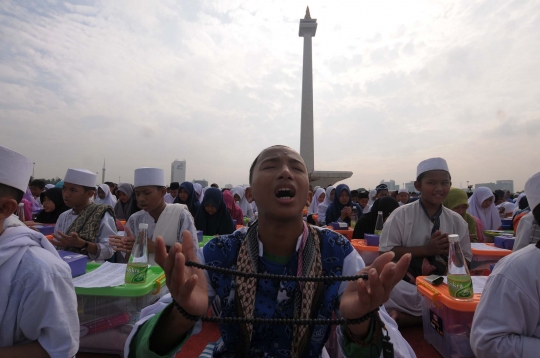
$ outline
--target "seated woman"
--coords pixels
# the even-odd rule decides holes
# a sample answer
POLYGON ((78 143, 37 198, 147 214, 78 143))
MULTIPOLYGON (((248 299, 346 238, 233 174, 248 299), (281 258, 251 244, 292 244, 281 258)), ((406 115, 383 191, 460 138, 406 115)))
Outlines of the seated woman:
POLYGON ((180 187, 178 195, 174 201, 176 203, 183 204, 187 206, 189 211, 194 218, 198 211, 200 206, 200 202, 199 202, 195 192, 193 184, 189 182, 183 182, 180 187))
POLYGON ((478 187, 468 201, 469 207, 467 211, 473 216, 478 218, 482 223, 484 230, 498 230, 502 224, 498 210, 495 205, 495 196, 488 187, 478 187))
POLYGON ((248 217, 250 220, 254 219, 254 215, 252 206, 251 205, 246 197, 245 192, 245 188, 241 186, 238 186, 231 190, 231 194, 233 195, 234 199, 237 204, 241 209, 243 213, 244 217, 248 217))
POLYGON ((382 211, 384 222, 389 217, 392 212, 400 206, 398 202, 394 198, 390 196, 386 196, 376 200, 374 203, 370 212, 362 216, 358 221, 354 229, 353 236, 354 239, 364 239, 364 234, 373 234, 375 230, 376 223, 379 211, 382 211))
POLYGON ((333 201, 329 206, 326 212, 326 223, 339 222, 346 222, 350 226, 353 209, 354 206, 357 210, 357 214, 359 218, 362 214, 362 208, 357 204, 352 202, 349 187, 345 184, 339 184, 336 189, 333 201))
POLYGON ((203 231, 203 235, 207 236, 222 235, 232 234, 236 229, 234 225, 231 216, 227 210, 221 191, 216 188, 209 188, 206 192, 201 206, 195 218, 195 225, 197 229, 203 231))
POLYGON ((229 190, 224 190, 222 193, 224 201, 226 205, 228 211, 233 220, 236 220, 236 224, 238 225, 242 225, 243 223, 243 214, 241 209, 236 204, 232 195, 229 190))
POLYGON ((98 186, 97 194, 97 198, 95 199, 95 203, 98 204, 103 204, 111 206, 113 209, 115 206, 117 201, 115 196, 111 193, 110 188, 107 184, 102 184, 98 186))
POLYGON ((132 184, 127 183, 123 183, 118 186, 117 190, 119 198, 114 208, 115 215, 118 220, 125 220, 127 221, 132 214, 140 210, 136 204, 136 199, 134 195, 134 188, 132 184))
POLYGON ((330 186, 326 188, 325 197, 324 201, 318 205, 318 219, 319 223, 326 223, 326 212, 329 206, 332 202, 335 194, 335 188, 334 186, 330 186))
POLYGON ((472 242, 484 242, 483 233, 483 226, 481 221, 466 211, 469 207, 467 194, 463 190, 456 188, 451 188, 449 192, 448 197, 443 201, 443 205, 447 208, 452 210, 462 216, 468 225, 470 240, 472 242))
POLYGON ((52 188, 41 193, 40 198, 41 202, 43 206, 43 210, 39 213, 35 221, 38 223, 49 224, 56 224, 56 223, 60 214, 70 209, 65 205, 62 195, 62 189, 56 188, 52 188))

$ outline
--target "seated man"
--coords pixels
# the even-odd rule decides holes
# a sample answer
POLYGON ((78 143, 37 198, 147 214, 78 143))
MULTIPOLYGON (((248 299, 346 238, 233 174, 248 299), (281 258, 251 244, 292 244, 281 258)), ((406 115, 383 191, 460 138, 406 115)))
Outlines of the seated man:
MULTIPOLYGON (((375 312, 388 297, 392 287, 404 276, 411 256, 406 254, 396 263, 390 262, 394 256, 391 252, 381 256, 369 267, 365 268, 361 258, 344 237, 332 231, 309 226, 303 221, 302 211, 309 198, 309 180, 306 166, 300 155, 289 147, 275 146, 262 151, 252 164, 249 175, 251 187, 245 195, 256 200, 260 217, 249 229, 245 228, 227 236, 216 237, 197 252, 186 230, 184 244, 176 243, 167 255, 161 237, 156 242, 156 260, 164 269, 171 295, 166 296, 142 313, 143 318, 136 326, 126 344, 126 357, 169 357, 181 350, 183 344, 195 330, 195 321, 207 312, 209 304, 217 295, 221 301, 221 318, 298 319, 330 319, 335 315, 351 320, 363 317, 365 321, 356 320, 340 326, 337 332, 342 354, 347 357, 379 357, 384 346, 389 349, 389 344, 383 342, 383 326, 387 327, 396 357, 414 357, 414 353, 383 308, 379 312, 375 312), (263 273, 279 275, 310 277, 329 276, 336 277, 367 273, 369 279, 350 282, 329 281, 325 283, 312 281, 300 282, 292 280, 263 279, 216 272, 209 267, 225 268, 254 275, 263 273), (205 271, 186 265, 186 260, 209 265, 205 271)), ((309 325, 257 323, 220 323, 222 339, 213 350, 213 357, 259 357, 319 357, 325 353, 324 346, 330 334, 330 324, 309 325)))
POLYGON ((32 162, 20 154, 0 146, 0 357, 72 357, 77 353, 79 345, 79 322, 77 312, 77 301, 69 267, 59 256, 55 249, 41 233, 28 228, 16 218, 12 216, 22 198, 32 171, 32 162))
MULTIPOLYGON (((483 291, 482 296, 475 313, 470 337, 471 347, 478 358, 505 357, 537 357, 540 351, 540 282, 539 278, 540 266, 540 243, 529 244, 511 255, 506 256, 498 262, 490 276, 483 291)), ((540 222, 540 181, 540 172, 527 181, 525 188, 530 205, 533 210, 536 222, 540 222)))

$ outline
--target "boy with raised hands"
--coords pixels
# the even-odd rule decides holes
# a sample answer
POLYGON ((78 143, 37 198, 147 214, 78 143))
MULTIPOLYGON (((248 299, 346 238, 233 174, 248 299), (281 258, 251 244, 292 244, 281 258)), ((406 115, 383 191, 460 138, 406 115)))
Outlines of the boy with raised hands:
MULTIPOLYGON (((249 229, 245 228, 227 236, 216 237, 197 251, 185 231, 183 244, 175 243, 167 255, 162 238, 158 238, 156 244, 156 261, 163 267, 171 294, 141 313, 143 319, 137 324, 126 344, 126 357, 169 357, 180 351, 184 343, 195 331, 195 321, 206 313, 210 302, 218 295, 221 301, 221 317, 275 319, 331 319, 334 314, 349 320, 365 318, 361 323, 357 320, 352 324, 343 324, 337 331, 341 353, 347 357, 364 357, 381 356, 383 346, 390 350, 389 344, 383 342, 383 325, 388 331, 396 357, 414 357, 414 352, 401 336, 394 322, 383 309, 375 312, 389 296, 394 285, 404 276, 411 256, 406 254, 396 263, 391 262, 395 254, 389 253, 381 256, 369 267, 365 267, 361 258, 344 237, 332 231, 309 226, 303 221, 302 211, 309 198, 309 180, 306 165, 298 153, 286 146, 274 146, 262 151, 252 164, 249 177, 251 188, 245 195, 257 201, 259 218, 249 229), (261 279, 214 272, 213 267, 225 268, 254 275, 263 273, 279 275, 312 277, 327 276, 351 276, 360 273, 368 275, 368 279, 354 281, 300 282, 283 279, 261 279), (186 265, 186 260, 209 265, 206 271, 186 265)), ((294 324, 278 325, 263 323, 220 323, 222 339, 213 350, 213 357, 314 357, 327 356, 324 346, 330 335, 331 324, 305 325, 294 324)))
POLYGON ((55 249, 41 233, 30 229, 20 222, 12 226, 3 224, 9 220, 21 201, 32 171, 32 162, 22 155, 0 145, 0 357, 73 357, 77 352, 79 344, 79 322, 77 312, 77 302, 69 267, 59 256, 55 249))

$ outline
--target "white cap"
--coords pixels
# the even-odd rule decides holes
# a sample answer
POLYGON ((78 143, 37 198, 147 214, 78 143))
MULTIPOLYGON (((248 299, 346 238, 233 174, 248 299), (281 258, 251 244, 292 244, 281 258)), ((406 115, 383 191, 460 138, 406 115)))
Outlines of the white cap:
POLYGON ((64 180, 64 182, 94 188, 96 187, 97 174, 88 170, 82 169, 71 169, 71 168, 67 170, 64 180))
POLYGON ((407 194, 409 193, 407 189, 403 188, 402 188, 398 190, 398 193, 407 193, 407 194))
POLYGON ((453 234, 449 234, 448 237, 449 242, 453 243, 458 242, 459 242, 459 235, 453 234))
POLYGON ((148 229, 148 224, 146 223, 139 223, 139 230, 144 230, 148 229))
POLYGON ((139 168, 135 170, 134 179, 134 187, 149 186, 161 186, 165 187, 166 185, 164 170, 159 168, 155 168, 143 167, 144 168, 139 168))
POLYGON ((417 178, 419 175, 428 171, 437 170, 443 170, 449 172, 448 166, 446 160, 442 158, 436 157, 437 158, 433 158, 427 159, 419 163, 417 167, 417 178))
POLYGON ((540 203, 540 172, 534 175, 529 179, 527 181, 524 188, 525 192, 531 211, 535 209, 540 203))
POLYGON ((5 147, 0 146, 0 183, 14 188, 26 193, 26 191, 32 171, 33 164, 29 159, 22 155, 5 147))

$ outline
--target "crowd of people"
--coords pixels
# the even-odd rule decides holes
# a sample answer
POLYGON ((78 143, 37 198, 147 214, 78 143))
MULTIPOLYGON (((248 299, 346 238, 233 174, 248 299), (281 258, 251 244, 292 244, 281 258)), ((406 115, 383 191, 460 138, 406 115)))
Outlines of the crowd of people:
POLYGON ((143 312, 125 347, 130 357, 169 357, 180 351, 187 339, 201 329, 193 318, 205 315, 214 300, 220 302, 220 317, 287 319, 299 320, 290 326, 279 326, 268 323, 219 324, 222 337, 213 350, 216 357, 264 355, 275 357, 317 357, 327 355, 325 344, 333 332, 330 325, 299 325, 300 320, 342 317, 348 321, 335 330, 341 354, 346 357, 381 356, 390 341, 396 358, 416 356, 397 328, 421 323, 422 303, 415 285, 417 276, 445 275, 448 263, 448 234, 457 234, 466 260, 472 261, 471 242, 484 242, 483 230, 499 230, 504 218, 511 218, 516 235, 515 251, 521 251, 500 261, 488 283, 473 324, 471 344, 478 357, 502 356, 504 352, 519 352, 518 357, 540 349, 540 313, 540 286, 536 266, 521 261, 539 262, 540 173, 530 178, 521 194, 478 188, 472 192, 452 187, 450 170, 444 158, 430 158, 417 165, 415 191, 391 191, 382 183, 372 190, 351 190, 346 184, 312 188, 306 166, 298 153, 285 146, 274 146, 261 151, 249 170, 249 185, 222 189, 216 184, 206 187, 188 182, 167 184, 163 169, 146 167, 134 169, 134 183, 97 183, 97 174, 85 169, 68 168, 62 181, 52 185, 38 179, 29 180, 32 167, 31 160, 5 147, 0 147, 0 320, 0 356, 38 356, 71 357, 77 353, 79 328, 77 302, 68 266, 58 256, 57 249, 87 255, 90 261, 126 263, 141 223, 147 224, 149 263, 164 268, 169 294, 143 312), (381 212, 384 222, 377 259, 368 267, 347 239, 325 226, 338 221, 354 227, 353 239, 374 233, 381 212), (257 273, 293 276, 353 276, 360 273, 366 276, 356 281, 304 282, 255 278, 257 273), (185 265, 186 260, 251 273, 249 277, 229 275, 185 265), (493 307, 502 307, 511 304, 517 319, 494 318, 493 307), (49 241, 32 227, 38 224, 55 224, 53 241, 49 241), (200 249, 197 233, 215 237, 200 249))

